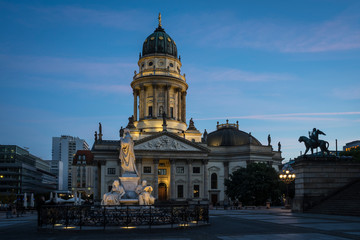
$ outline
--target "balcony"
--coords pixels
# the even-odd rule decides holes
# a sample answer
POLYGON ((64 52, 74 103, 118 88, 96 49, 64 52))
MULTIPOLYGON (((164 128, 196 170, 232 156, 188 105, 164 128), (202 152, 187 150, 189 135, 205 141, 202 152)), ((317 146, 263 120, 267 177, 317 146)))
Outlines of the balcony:
POLYGON ((172 77, 177 78, 186 82, 185 75, 186 74, 182 75, 174 71, 170 71, 162 69, 155 69, 151 71, 149 71, 149 70, 138 73, 135 72, 135 74, 133 78, 134 81, 139 78, 147 76, 159 76, 172 77))

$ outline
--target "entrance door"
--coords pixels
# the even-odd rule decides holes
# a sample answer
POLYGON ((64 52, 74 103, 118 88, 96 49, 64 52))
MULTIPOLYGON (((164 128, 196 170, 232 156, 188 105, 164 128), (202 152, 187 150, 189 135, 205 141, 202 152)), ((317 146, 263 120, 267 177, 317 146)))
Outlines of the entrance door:
POLYGON ((216 207, 216 205, 218 201, 218 195, 216 194, 211 194, 211 201, 214 207, 215 205, 216 207))
POLYGON ((166 201, 167 199, 167 187, 165 183, 160 183, 158 187, 158 193, 159 201, 166 201))

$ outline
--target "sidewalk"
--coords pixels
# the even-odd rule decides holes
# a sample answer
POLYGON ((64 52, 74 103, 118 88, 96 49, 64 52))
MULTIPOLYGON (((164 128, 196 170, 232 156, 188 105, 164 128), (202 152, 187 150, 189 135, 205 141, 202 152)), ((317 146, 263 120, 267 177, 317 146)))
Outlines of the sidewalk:
POLYGON ((229 208, 225 210, 222 208, 213 209, 209 210, 209 214, 212 215, 220 215, 239 214, 282 214, 286 215, 292 213, 291 210, 292 209, 286 209, 282 207, 278 206, 280 207, 272 207, 269 209, 264 208, 266 207, 261 208, 251 209, 231 209, 229 208))
POLYGON ((7 219, 21 218, 24 217, 31 215, 37 215, 37 212, 33 210, 31 211, 26 211, 25 213, 21 214, 22 213, 16 214, 12 214, 11 217, 7 218, 7 212, 5 211, 0 211, 0 220, 7 219))

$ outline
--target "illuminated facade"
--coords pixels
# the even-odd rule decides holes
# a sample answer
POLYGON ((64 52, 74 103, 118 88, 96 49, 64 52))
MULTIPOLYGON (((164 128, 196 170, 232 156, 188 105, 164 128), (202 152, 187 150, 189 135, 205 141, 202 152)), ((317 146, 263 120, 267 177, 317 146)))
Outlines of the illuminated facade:
POLYGON ((344 148, 343 146, 343 151, 350 151, 351 149, 355 149, 360 147, 360 140, 355 140, 357 141, 353 141, 345 144, 344 148))
MULTIPOLYGON (((126 128, 130 129, 134 142, 134 147, 136 158, 136 164, 140 179, 145 180, 154 188, 153 194, 157 201, 210 201, 214 203, 222 203, 226 198, 225 194, 224 181, 235 170, 246 165, 250 161, 256 162, 261 161, 273 165, 277 171, 282 159, 280 151, 274 151, 270 144, 264 146, 254 137, 238 129, 240 125, 227 123, 217 125, 217 130, 209 134, 198 131, 191 118, 188 125, 186 119, 186 98, 188 86, 185 75, 181 73, 181 60, 178 55, 176 43, 163 29, 159 20, 159 25, 152 34, 145 39, 138 63, 139 72, 135 71, 131 86, 133 90, 133 113, 126 128)), ((109 191, 113 182, 120 176, 119 148, 120 140, 103 140, 101 126, 95 136, 95 142, 91 151, 94 157, 94 162, 98 167, 99 188, 94 193, 95 199, 100 199, 103 194, 109 191)))

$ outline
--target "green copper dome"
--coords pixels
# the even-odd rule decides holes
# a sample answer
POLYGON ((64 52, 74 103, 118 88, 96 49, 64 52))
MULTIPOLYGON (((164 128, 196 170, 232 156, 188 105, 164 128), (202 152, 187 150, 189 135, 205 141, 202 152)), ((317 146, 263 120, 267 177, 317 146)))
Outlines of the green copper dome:
POLYGON ((176 45, 174 41, 165 31, 160 25, 154 32, 146 38, 143 44, 142 55, 144 57, 148 55, 155 54, 165 54, 170 55, 176 58, 177 56, 177 49, 176 45))

